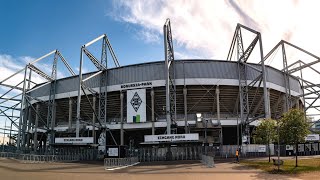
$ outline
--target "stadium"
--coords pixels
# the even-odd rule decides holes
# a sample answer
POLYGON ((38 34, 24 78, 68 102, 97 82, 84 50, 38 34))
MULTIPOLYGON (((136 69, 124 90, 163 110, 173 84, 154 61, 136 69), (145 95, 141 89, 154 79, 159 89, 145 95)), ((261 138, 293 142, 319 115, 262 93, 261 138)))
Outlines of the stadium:
MULTIPOLYGON (((310 82, 308 87, 301 84, 304 80, 291 74, 309 66, 291 69, 285 62, 285 68, 281 70, 265 65, 264 61, 278 48, 285 44, 295 46, 282 40, 265 57, 262 51, 262 42, 260 33, 242 25, 238 24, 232 41, 227 59, 223 60, 201 59, 192 59, 176 60, 174 56, 170 20, 164 24, 164 45, 165 59, 153 62, 120 66, 107 36, 103 35, 81 47, 80 67, 79 74, 75 74, 60 52, 56 50, 26 65, 26 67, 17 73, 24 73, 24 80, 18 85, 9 85, 5 83, 11 76, 1 81, 1 85, 22 91, 20 96, 21 109, 11 106, 12 111, 19 111, 19 116, 14 122, 17 129, 16 134, 11 136, 10 142, 15 141, 18 151, 38 153, 64 153, 88 151, 111 155, 114 147, 121 147, 115 152, 142 148, 179 147, 200 147, 204 144, 209 146, 218 147, 225 145, 237 145, 253 143, 252 135, 254 127, 262 120, 269 118, 277 119, 290 108, 305 109, 304 97, 311 94, 304 95, 304 89, 312 87, 310 82), (54 54, 52 74, 48 75, 33 64, 37 62, 54 54), (58 60, 62 61, 71 73, 69 77, 58 79, 54 65, 58 60), (98 58, 91 54, 87 47, 102 40, 102 58, 98 58), (96 67, 97 71, 82 74, 82 65, 86 56, 96 67), (44 78, 48 81, 30 87, 31 77, 27 73, 32 71, 44 78), (251 32, 255 37, 246 48, 242 43, 241 30, 251 32), (259 50, 260 63, 252 63, 246 62, 254 48, 259 50), (110 54, 116 67, 109 68, 106 58, 110 54), (232 61, 232 56, 236 57, 237 61, 232 61)), ((17 97, 5 99, 9 101, 17 97)))

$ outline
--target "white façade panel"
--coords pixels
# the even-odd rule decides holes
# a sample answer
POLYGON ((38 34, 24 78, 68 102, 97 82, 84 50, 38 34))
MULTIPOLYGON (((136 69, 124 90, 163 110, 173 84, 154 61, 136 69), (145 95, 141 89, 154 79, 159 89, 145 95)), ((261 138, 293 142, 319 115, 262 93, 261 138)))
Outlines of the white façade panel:
POLYGON ((135 89, 133 90, 128 90, 127 93, 127 123, 133 123, 146 122, 146 89, 135 89))

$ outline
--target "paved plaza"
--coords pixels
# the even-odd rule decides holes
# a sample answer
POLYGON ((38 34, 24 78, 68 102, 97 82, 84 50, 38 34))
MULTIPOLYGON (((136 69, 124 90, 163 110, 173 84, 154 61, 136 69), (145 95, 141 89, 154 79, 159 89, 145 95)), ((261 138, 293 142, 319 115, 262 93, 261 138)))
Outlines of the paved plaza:
POLYGON ((172 179, 190 180, 197 179, 205 180, 206 179, 231 179, 235 180, 244 179, 267 179, 274 180, 315 179, 319 178, 320 173, 315 173, 296 176, 292 175, 284 175, 268 174, 260 170, 249 168, 248 167, 230 162, 217 162, 214 168, 208 168, 199 163, 199 161, 169 162, 141 163, 135 166, 113 171, 108 171, 104 170, 102 162, 88 163, 53 163, 31 164, 25 164, 13 159, 0 159, 0 168, 1 180, 41 180, 87 180, 114 179, 118 180, 137 179, 141 180, 172 179))

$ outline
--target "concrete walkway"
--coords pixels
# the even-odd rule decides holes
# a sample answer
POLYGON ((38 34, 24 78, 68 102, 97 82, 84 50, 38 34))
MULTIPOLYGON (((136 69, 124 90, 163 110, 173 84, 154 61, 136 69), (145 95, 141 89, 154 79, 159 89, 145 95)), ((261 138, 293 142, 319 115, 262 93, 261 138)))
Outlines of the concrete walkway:
MULTIPOLYGON (((320 158, 320 155, 315 155, 311 156, 298 156, 298 159, 309 159, 320 158)), ((245 158, 245 160, 267 160, 270 158, 268 157, 259 157, 255 158, 245 158)), ((297 157, 293 156, 280 156, 280 159, 284 160, 287 159, 294 159, 297 157)), ((271 159, 276 159, 279 157, 275 156, 271 156, 271 159)))
POLYGON ((230 162, 226 162, 216 163, 215 168, 209 168, 205 167, 197 161, 171 162, 141 163, 138 165, 119 170, 109 171, 104 170, 103 164, 101 162, 88 164, 72 163, 56 163, 34 164, 22 164, 16 160, 6 159, 0 159, 0 179, 20 180, 58 180, 85 180, 92 179, 90 180, 108 179, 125 180, 129 179, 150 180, 163 179, 188 180, 199 179, 203 180, 208 179, 232 179, 236 180, 243 179, 255 179, 290 180, 299 179, 292 176, 277 175, 264 173, 260 170, 249 168, 248 167, 230 162))

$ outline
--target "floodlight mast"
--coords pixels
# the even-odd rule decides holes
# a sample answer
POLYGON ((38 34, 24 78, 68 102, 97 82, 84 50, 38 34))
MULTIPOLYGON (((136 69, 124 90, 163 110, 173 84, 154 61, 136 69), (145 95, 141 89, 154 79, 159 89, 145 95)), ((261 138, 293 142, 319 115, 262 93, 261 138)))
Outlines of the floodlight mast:
POLYGON ((242 128, 241 133, 248 137, 247 142, 251 143, 250 142, 249 131, 249 124, 258 119, 262 116, 255 116, 256 112, 258 111, 258 107, 252 109, 254 100, 252 102, 250 106, 249 99, 249 90, 255 86, 258 82, 258 86, 253 97, 256 98, 258 95, 258 88, 263 84, 263 94, 260 98, 260 102, 264 101, 264 118, 270 118, 270 111, 269 92, 266 86, 266 72, 264 63, 262 63, 260 70, 247 63, 247 61, 258 42, 259 41, 258 47, 259 45, 260 57, 263 61, 263 51, 261 34, 254 30, 241 24, 237 24, 237 25, 231 44, 230 48, 228 53, 227 60, 231 61, 234 53, 236 54, 237 62, 238 66, 239 88, 239 93, 240 115, 240 123, 242 128), (242 34, 242 30, 245 30, 256 35, 251 42, 246 49, 244 48, 242 34), (258 76, 254 78, 252 82, 248 84, 247 73, 248 67, 258 72, 258 76))
MULTIPOLYGON (((318 114, 312 114, 308 113, 310 109, 320 112, 319 106, 320 106, 319 102, 317 101, 320 97, 319 90, 315 89, 320 87, 320 85, 314 83, 307 80, 302 76, 304 69, 309 68, 318 75, 320 75, 320 72, 312 66, 316 65, 316 64, 320 63, 320 57, 298 46, 284 40, 280 40, 269 52, 260 63, 267 60, 278 48, 282 47, 282 55, 283 67, 282 71, 284 75, 285 87, 285 103, 286 105, 284 111, 285 112, 294 107, 300 108, 299 102, 299 98, 302 98, 302 105, 306 116, 315 116, 318 114), (312 58, 317 59, 313 61, 308 63, 301 60, 298 60, 290 64, 288 64, 285 48, 285 46, 289 46, 294 48, 294 49, 307 55, 312 58), (289 80, 289 78, 293 78, 291 74, 300 71, 300 76, 295 77, 300 81, 302 92, 298 99, 294 99, 291 94, 291 90, 289 80), (316 96, 312 100, 312 102, 307 102, 306 100, 313 96, 316 96), (299 65, 295 68, 294 65, 299 65), (307 91, 307 93, 304 92, 307 91)), ((278 116, 282 114, 276 114, 273 116, 278 116)))
POLYGON ((166 91, 166 109, 167 129, 167 134, 171 134, 171 125, 176 124, 176 93, 175 72, 175 68, 174 53, 171 28, 170 19, 168 18, 165 23, 163 27, 164 39, 164 49, 165 59, 165 63, 166 91))
MULTIPOLYGON (((34 110, 38 120, 42 121, 45 128, 43 128, 49 131, 46 133, 54 134, 53 129, 55 125, 55 110, 54 106, 55 82, 57 78, 57 61, 59 57, 70 72, 72 76, 75 75, 72 69, 68 63, 63 57, 61 53, 57 50, 53 50, 47 54, 27 64, 23 69, 19 70, 10 76, 1 81, 0 85, 11 88, 1 96, 9 95, 14 88, 22 92, 14 95, 10 98, 8 98, 4 101, 0 102, 0 104, 10 101, 14 101, 16 97, 21 97, 18 103, 11 108, 13 112, 19 112, 19 118, 15 120, 13 118, 13 114, 11 117, 4 112, 7 110, 3 111, 1 110, 0 114, 4 114, 11 121, 12 125, 16 126, 18 130, 17 139, 17 150, 20 151, 26 148, 30 148, 30 143, 26 140, 31 138, 29 133, 28 133, 31 127, 31 112, 34 110), (45 103, 48 105, 48 115, 47 120, 42 119, 39 115, 39 108, 35 109, 31 104, 31 100, 37 102, 41 101, 40 99, 30 96, 30 92, 47 85, 51 83, 49 103, 45 103), (51 76, 47 74, 35 65, 37 63, 47 58, 54 54, 54 57, 51 76), (14 86, 8 86, 5 82, 24 71, 23 80, 14 86), (31 72, 34 72, 46 80, 43 84, 39 85, 31 80, 33 76, 31 72), (31 89, 31 83, 38 86, 31 89), (16 108, 17 105, 21 105, 21 108, 16 108), (14 123, 17 120, 19 120, 19 124, 14 123), (27 77, 27 72, 30 74, 27 77)), ((49 145, 53 143, 53 135, 51 139, 48 138, 47 151, 49 146, 49 145)), ((36 139, 37 134, 36 132, 33 139, 36 139)))
MULTIPOLYGON (((82 46, 80 54, 79 83, 77 102, 76 121, 76 137, 80 137, 80 133, 81 111, 81 97, 83 93, 88 101, 90 107, 93 112, 92 124, 93 128, 93 137, 94 141, 96 140, 95 125, 97 119, 98 127, 102 129, 106 136, 107 130, 116 145, 118 144, 112 134, 107 127, 107 84, 108 86, 107 79, 108 72, 107 53, 108 49, 115 65, 115 67, 121 67, 111 45, 109 39, 105 33, 82 46), (83 79, 82 76, 82 72, 84 57, 84 55, 89 59, 98 70, 99 71, 90 76, 83 79), (101 55, 101 59, 100 61, 89 51, 88 47, 102 39, 101 55), (91 88, 86 85, 87 81, 92 78, 100 75, 100 80, 99 91, 97 92, 91 88), (97 96, 99 100, 98 112, 97 113, 95 103, 97 96), (94 96, 91 101, 86 92, 87 90, 94 96)), ((123 139, 123 126, 121 126, 121 139, 123 139)), ((106 146, 106 138, 103 145, 106 146)))

